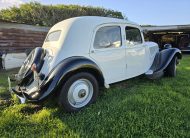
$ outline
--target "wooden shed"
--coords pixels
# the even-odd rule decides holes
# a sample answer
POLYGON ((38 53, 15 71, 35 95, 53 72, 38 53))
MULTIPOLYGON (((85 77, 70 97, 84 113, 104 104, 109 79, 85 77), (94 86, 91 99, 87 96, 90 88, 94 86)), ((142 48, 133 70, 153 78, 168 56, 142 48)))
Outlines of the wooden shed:
POLYGON ((142 26, 145 31, 146 29, 147 34, 145 35, 147 40, 153 41, 159 44, 160 48, 163 48, 164 44, 170 43, 173 47, 176 47, 182 50, 183 51, 190 51, 190 25, 169 25, 167 26, 142 26))

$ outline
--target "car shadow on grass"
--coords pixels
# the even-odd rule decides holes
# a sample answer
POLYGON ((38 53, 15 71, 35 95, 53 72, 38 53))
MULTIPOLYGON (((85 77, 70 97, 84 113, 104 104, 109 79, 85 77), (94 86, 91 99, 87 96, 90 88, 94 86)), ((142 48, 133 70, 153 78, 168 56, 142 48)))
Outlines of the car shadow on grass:
MULTIPOLYGON (((146 83, 150 85, 152 84, 157 85, 162 85, 162 81, 161 83, 160 80, 156 81, 149 80, 145 77, 144 76, 140 76, 140 77, 135 78, 125 81, 111 85, 111 89, 102 89, 101 92, 102 93, 95 103, 84 109, 76 113, 64 113, 61 108, 52 113, 53 117, 58 119, 68 127, 68 131, 72 130, 73 131, 77 134, 78 134, 82 137, 91 137, 99 135, 100 136, 106 135, 109 137, 113 137, 113 133, 109 133, 109 131, 113 132, 115 128, 113 127, 121 127, 116 125, 118 125, 118 121, 125 122, 126 122, 126 127, 127 127, 127 123, 138 117, 141 116, 138 111, 134 108, 141 107, 140 103, 136 103, 132 102, 133 99, 135 95, 138 95, 143 96, 144 91, 138 90, 146 83), (139 88, 137 87, 142 86, 139 88), (127 120, 122 120, 125 119, 127 120)), ((121 134, 121 136, 127 136, 122 134, 121 134)), ((128 128, 130 125, 128 123, 128 128)))

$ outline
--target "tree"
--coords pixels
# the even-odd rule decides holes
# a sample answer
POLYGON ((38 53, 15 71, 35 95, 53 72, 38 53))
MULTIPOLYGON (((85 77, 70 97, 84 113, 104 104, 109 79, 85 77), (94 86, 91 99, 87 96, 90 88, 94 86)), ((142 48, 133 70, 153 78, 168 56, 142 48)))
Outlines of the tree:
POLYGON ((0 11, 0 19, 13 22, 29 24, 33 25, 46 26, 51 26, 57 23, 58 22, 68 18, 80 16, 102 16, 106 17, 107 16, 117 18, 121 18, 123 19, 122 13, 120 12, 108 9, 103 9, 105 8, 87 6, 71 5, 43 5, 37 2, 29 2, 31 3, 22 4, 19 8, 17 7, 12 7, 8 9, 4 9, 0 11))

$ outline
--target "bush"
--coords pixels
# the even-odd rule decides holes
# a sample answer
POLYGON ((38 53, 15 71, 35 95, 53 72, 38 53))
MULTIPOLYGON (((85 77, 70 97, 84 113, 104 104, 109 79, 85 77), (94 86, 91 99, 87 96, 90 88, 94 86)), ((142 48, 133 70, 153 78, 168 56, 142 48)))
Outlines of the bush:
POLYGON ((88 7, 83 6, 73 5, 43 5, 37 2, 29 2, 31 3, 22 4, 19 8, 15 7, 12 7, 8 9, 4 9, 0 11, 0 19, 13 22, 29 24, 34 25, 47 26, 51 26, 58 22, 68 18, 80 16, 104 16, 104 17, 108 16, 116 18, 123 18, 122 13, 117 11, 105 9, 104 8, 87 6, 88 7))

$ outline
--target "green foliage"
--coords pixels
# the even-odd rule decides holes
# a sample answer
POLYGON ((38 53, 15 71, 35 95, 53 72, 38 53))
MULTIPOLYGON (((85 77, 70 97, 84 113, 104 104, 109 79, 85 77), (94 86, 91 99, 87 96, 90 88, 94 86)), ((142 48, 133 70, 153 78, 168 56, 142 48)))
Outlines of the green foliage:
POLYGON ((98 7, 93 7, 89 6, 85 7, 86 6, 70 5, 43 5, 39 3, 35 2, 29 2, 31 3, 22 4, 19 8, 15 7, 10 8, 8 9, 4 9, 0 11, 0 19, 20 23, 30 24, 34 25, 47 26, 51 26, 58 22, 72 17, 83 16, 108 16, 118 18, 123 18, 122 13, 117 11, 110 10, 98 7))
MULTIPOLYGON (((64 113, 57 105, 46 103, 47 105, 42 106, 31 104, 16 104, 8 106, 4 106, 0 105, 0 137, 75 137, 91 137, 95 138, 104 137, 135 137, 139 138, 144 137, 179 137, 181 138, 190 137, 190 86, 189 88, 190 80, 190 68, 189 66, 190 56, 184 56, 180 64, 177 68, 177 78, 169 78, 165 77, 159 80, 153 81, 143 77, 142 76, 125 81, 118 84, 111 85, 111 89, 102 90, 103 95, 99 97, 96 103, 88 107, 77 113, 69 114, 64 113)), ((6 89, 7 85, 5 85, 7 73, 0 73, 0 85, 6 89)), ((1 93, 5 92, 2 88, 1 93)), ((48 100, 52 102, 52 99, 48 100)))

